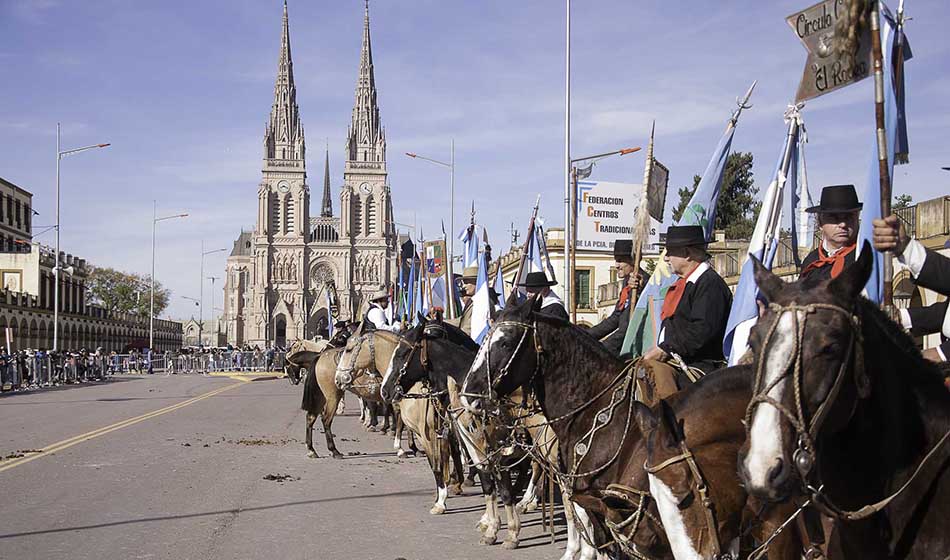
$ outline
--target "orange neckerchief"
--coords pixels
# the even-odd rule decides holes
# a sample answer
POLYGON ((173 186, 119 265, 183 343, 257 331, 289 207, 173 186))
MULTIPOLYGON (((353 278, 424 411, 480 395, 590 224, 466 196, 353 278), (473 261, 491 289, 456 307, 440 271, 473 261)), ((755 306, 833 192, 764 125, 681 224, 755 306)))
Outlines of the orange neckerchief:
POLYGON ((823 242, 818 245, 818 252, 819 258, 811 263, 802 271, 801 276, 805 275, 811 271, 816 270, 831 264, 831 278, 836 278, 842 271, 845 265, 845 257, 856 249, 856 243, 841 249, 832 256, 828 257, 823 248, 823 242))
POLYGON ((661 310, 661 321, 673 316, 683 295, 688 280, 684 277, 679 279, 670 287, 666 293, 661 310))

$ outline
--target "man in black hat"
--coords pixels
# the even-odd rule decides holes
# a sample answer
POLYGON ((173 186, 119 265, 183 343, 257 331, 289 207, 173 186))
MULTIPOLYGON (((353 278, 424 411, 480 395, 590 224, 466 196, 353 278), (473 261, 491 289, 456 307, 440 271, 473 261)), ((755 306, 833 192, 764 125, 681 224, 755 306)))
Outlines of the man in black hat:
POLYGON ((634 271, 634 264, 631 256, 633 244, 632 239, 617 239, 614 245, 614 256, 617 275, 623 286, 613 312, 601 322, 588 330, 589 334, 602 342, 607 349, 615 356, 619 356, 629 320, 630 309, 635 305, 640 291, 647 281, 646 275, 642 269, 634 271))
MULTIPOLYGON (((895 214, 886 218, 873 220, 873 238, 875 248, 880 251, 891 251, 910 271, 914 278, 915 283, 945 296, 950 296, 950 258, 932 250, 926 249, 920 241, 910 238, 899 218, 895 214)), ((950 302, 946 300, 926 307, 917 307, 899 310, 901 324, 914 335, 921 336, 937 333, 941 334, 941 345, 923 351, 924 358, 936 362, 946 362, 950 354, 950 302)))
POLYGON ((694 367, 707 373, 724 365, 725 361, 722 344, 726 328, 732 300, 732 294, 725 282, 708 264, 707 242, 704 229, 700 226, 671 226, 667 231, 665 261, 680 279, 666 292, 661 312, 661 323, 656 346, 645 353, 643 359, 666 362, 676 353, 687 366, 694 367))
POLYGON ((473 309, 473 300, 476 290, 476 285, 478 270, 477 266, 465 267, 462 274, 462 288, 459 293, 462 305, 462 311, 459 318, 446 321, 458 327, 471 337, 471 325, 473 309))
POLYGON ((853 185, 835 185, 822 188, 820 205, 806 209, 806 212, 817 214, 818 223, 822 239, 818 247, 807 255, 802 262, 802 269, 799 279, 806 283, 813 285, 823 280, 837 277, 845 267, 850 266, 855 260, 855 253, 859 222, 859 213, 863 205, 859 202, 853 185))
POLYGON ((549 280, 544 272, 538 272, 531 272, 526 275, 525 279, 519 286, 524 287, 529 297, 534 297, 541 298, 541 305, 540 312, 544 313, 570 321, 570 318, 562 301, 549 287, 557 285, 556 280, 549 280))

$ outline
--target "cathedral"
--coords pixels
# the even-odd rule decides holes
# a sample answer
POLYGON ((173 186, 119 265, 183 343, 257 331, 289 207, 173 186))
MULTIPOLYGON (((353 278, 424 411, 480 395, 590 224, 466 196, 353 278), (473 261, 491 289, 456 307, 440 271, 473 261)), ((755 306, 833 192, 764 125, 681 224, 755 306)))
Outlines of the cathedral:
POLYGON ((371 293, 392 282, 397 264, 397 243, 386 164, 386 137, 380 120, 370 38, 369 6, 367 0, 354 105, 345 147, 346 160, 342 187, 339 194, 339 215, 334 215, 328 151, 326 155, 319 215, 311 217, 309 187, 307 183, 304 129, 297 106, 287 7, 285 0, 280 50, 273 104, 264 134, 262 179, 258 188, 258 211, 254 230, 240 233, 226 263, 223 325, 229 344, 268 347, 274 344, 283 347, 297 338, 311 338, 328 328, 331 294, 337 318, 360 318, 371 293))

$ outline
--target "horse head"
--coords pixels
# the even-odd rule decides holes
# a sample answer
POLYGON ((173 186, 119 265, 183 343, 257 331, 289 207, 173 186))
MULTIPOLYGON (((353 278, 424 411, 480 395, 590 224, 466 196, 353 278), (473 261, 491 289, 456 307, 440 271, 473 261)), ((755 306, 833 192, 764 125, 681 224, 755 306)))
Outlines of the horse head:
POLYGON ((475 411, 488 404, 485 400, 495 402, 498 398, 511 394, 515 389, 529 385, 537 373, 540 364, 539 345, 537 337, 537 314, 541 308, 542 298, 532 296, 522 304, 516 304, 513 297, 509 299, 504 310, 500 312, 484 338, 462 386, 462 404, 470 410, 475 411))
POLYGON ((413 384, 423 379, 426 373, 423 368, 410 368, 410 363, 418 352, 419 346, 423 337, 427 322, 426 318, 422 317, 417 325, 405 332, 400 339, 394 350, 385 373, 380 388, 380 395, 384 401, 390 402, 409 391, 413 384))
POLYGON ((810 287, 800 283, 786 284, 755 260, 755 280, 768 305, 753 329, 749 340, 755 374, 752 397, 745 418, 747 437, 739 455, 739 475, 747 490, 756 497, 774 501, 783 500, 797 489, 803 492, 816 465, 816 445, 822 434, 834 433, 846 425, 859 400, 869 395, 870 385, 863 363, 862 329, 858 309, 861 293, 871 273, 873 257, 869 244, 865 242, 858 260, 835 278, 810 287))

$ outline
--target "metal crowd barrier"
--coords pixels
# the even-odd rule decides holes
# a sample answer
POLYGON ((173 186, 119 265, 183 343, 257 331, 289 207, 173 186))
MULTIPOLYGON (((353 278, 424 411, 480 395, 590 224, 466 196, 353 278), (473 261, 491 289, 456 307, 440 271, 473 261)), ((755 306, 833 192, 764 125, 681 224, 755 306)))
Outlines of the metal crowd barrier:
POLYGON ((51 354, 44 352, 29 354, 0 355, 0 388, 5 391, 29 387, 45 387, 62 384, 77 383, 103 379, 110 375, 136 373, 144 374, 151 373, 175 374, 225 372, 255 372, 282 371, 285 363, 285 352, 235 351, 210 351, 194 354, 178 354, 166 353, 153 355, 151 361, 146 354, 80 355, 74 354, 51 354))

